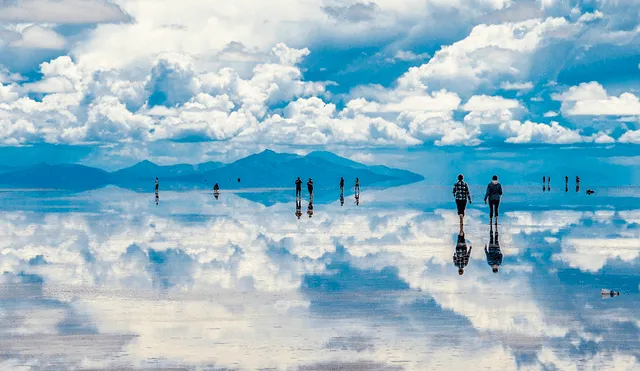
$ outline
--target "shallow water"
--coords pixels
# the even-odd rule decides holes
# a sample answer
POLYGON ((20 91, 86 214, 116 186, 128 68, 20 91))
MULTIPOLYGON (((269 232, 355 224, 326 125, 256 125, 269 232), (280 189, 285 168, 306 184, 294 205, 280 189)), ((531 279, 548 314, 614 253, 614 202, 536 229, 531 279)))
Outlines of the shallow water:
POLYGON ((308 202, 303 199, 299 221, 292 191, 275 190, 235 193, 222 191, 218 200, 206 192, 161 192, 158 206, 153 195, 110 188, 78 194, 59 192, 0 192, 0 269, 0 369, 118 369, 129 368, 327 370, 640 370, 640 320, 636 310, 640 304, 640 192, 634 187, 599 188, 593 197, 560 188, 544 193, 541 187, 506 187, 498 228, 503 261, 495 274, 485 259, 484 246, 491 239, 487 207, 481 203, 481 186, 471 188, 478 200, 469 208, 463 231, 472 256, 461 277, 453 263, 459 227, 449 188, 415 185, 384 190, 363 188, 359 206, 348 192, 342 207, 336 194, 317 194, 312 218, 308 218, 308 202), (620 291, 620 296, 602 299, 602 288, 620 291))

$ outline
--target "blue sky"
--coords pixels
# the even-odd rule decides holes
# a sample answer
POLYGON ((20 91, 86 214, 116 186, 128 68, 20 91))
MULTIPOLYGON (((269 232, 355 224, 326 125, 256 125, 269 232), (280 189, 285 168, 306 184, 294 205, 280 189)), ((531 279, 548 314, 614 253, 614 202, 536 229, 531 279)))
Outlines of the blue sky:
MULTIPOLYGON (((230 2, 194 0, 187 7, 180 1, 19 0, 0 3, 0 144, 11 153, 27 153, 34 148, 57 157, 104 167, 120 166, 146 158, 163 163, 231 160, 265 148, 301 152, 321 148, 348 154, 355 149, 375 156, 382 151, 440 147, 498 147, 508 143, 528 152, 532 145, 622 146, 626 155, 633 155, 640 141, 640 28, 639 21, 640 1, 479 0, 445 1, 279 0, 257 5, 251 0, 230 2)), ((20 155, 2 161, 6 166, 23 162, 20 155)))

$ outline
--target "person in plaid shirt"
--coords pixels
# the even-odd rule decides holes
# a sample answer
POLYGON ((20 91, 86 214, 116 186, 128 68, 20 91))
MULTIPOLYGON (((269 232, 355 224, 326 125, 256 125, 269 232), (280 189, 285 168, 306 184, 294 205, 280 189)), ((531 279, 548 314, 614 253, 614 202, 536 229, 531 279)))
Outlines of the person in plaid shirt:
POLYGON ((463 220, 465 213, 466 205, 468 200, 471 205, 472 201, 468 185, 464 180, 464 176, 460 173, 458 176, 458 182, 454 184, 453 190, 453 194, 455 198, 457 208, 460 219, 460 223, 461 229, 463 224, 463 220))

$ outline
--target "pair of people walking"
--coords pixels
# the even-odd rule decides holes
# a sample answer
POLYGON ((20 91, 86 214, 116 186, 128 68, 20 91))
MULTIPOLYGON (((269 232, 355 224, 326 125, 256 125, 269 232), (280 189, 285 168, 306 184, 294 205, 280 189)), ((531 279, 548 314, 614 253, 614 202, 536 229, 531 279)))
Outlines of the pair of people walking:
MULTIPOLYGON (((460 220, 461 233, 467 204, 467 202, 472 205, 472 200, 468 185, 464 180, 463 174, 458 174, 458 182, 455 183, 453 189, 453 195, 454 195, 458 213, 460 220)), ((498 213, 501 197, 503 193, 502 187, 498 180, 497 175, 494 175, 491 182, 487 186, 484 198, 485 205, 488 201, 490 208, 490 223, 492 223, 495 214, 495 222, 497 225, 498 217, 498 213)))

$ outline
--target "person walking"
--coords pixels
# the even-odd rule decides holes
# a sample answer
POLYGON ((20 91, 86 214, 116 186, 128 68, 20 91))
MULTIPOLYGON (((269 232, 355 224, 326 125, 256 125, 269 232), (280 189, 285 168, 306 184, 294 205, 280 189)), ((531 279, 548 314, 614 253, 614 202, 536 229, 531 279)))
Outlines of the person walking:
POLYGON ((344 190, 344 180, 342 176, 340 179, 340 189, 342 193, 344 190))
POLYGON ((360 190, 359 178, 356 178, 355 180, 355 184, 354 188, 356 193, 359 194, 360 190))
POLYGON ((156 177, 155 182, 155 192, 158 192, 159 188, 159 182, 158 177, 156 177))
POLYGON ((302 182, 299 176, 295 182, 296 188, 296 198, 301 198, 301 186, 302 182))
POLYGON ((462 228, 465 211, 468 199, 469 204, 472 204, 472 199, 469 190, 468 183, 464 182, 464 178, 463 174, 458 174, 458 182, 455 183, 453 187, 453 193, 455 200, 458 214, 460 218, 460 224, 462 228))
POLYGON ((498 176, 494 175, 492 178, 492 182, 488 184, 484 198, 485 205, 489 200, 490 214, 490 225, 493 221, 494 213, 495 215, 495 223, 497 226, 498 220, 498 211, 501 198, 503 191, 501 185, 498 181, 498 176))

